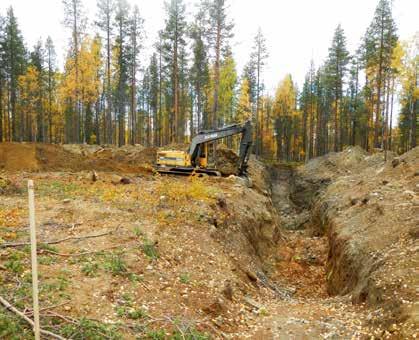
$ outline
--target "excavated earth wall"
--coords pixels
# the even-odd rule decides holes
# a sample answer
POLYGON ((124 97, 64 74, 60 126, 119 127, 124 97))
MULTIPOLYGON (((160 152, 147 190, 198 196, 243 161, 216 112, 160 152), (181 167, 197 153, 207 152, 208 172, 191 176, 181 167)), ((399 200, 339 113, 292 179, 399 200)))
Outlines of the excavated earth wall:
POLYGON ((329 246, 326 271, 327 289, 330 295, 351 295, 353 304, 366 302, 372 309, 371 322, 383 324, 391 331, 399 330, 407 338, 413 337, 417 329, 419 308, 417 298, 417 291, 419 280, 418 234, 419 182, 419 147, 399 157, 389 154, 385 163, 383 153, 369 155, 359 148, 355 147, 312 160, 292 173, 290 199, 299 207, 310 210, 310 226, 316 235, 327 235, 329 246))

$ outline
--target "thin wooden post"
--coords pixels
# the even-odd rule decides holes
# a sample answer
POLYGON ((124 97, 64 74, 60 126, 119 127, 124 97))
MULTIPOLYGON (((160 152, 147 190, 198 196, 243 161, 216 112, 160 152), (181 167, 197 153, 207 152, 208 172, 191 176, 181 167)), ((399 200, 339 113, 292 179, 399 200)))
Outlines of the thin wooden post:
POLYGON ((40 328, 39 311, 38 288, 38 279, 37 256, 36 229, 35 220, 35 214, 34 191, 34 185, 32 180, 28 180, 29 212, 30 230, 31 252, 32 274, 33 301, 34 328, 35 340, 40 340, 40 328))

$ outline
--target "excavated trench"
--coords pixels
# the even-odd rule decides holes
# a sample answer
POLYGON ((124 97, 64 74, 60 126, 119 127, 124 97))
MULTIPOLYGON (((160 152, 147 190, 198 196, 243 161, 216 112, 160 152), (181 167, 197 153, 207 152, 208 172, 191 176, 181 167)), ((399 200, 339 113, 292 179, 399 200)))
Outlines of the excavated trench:
POLYGON ((275 298, 267 302, 268 316, 255 327, 253 332, 246 335, 261 339, 321 339, 360 338, 369 333, 362 329, 367 312, 363 306, 352 304, 349 296, 330 296, 331 290, 328 286, 326 270, 328 262, 329 247, 328 240, 318 215, 311 210, 322 188, 328 185, 327 181, 312 183, 303 187, 292 166, 280 165, 268 169, 270 185, 270 197, 278 217, 280 238, 273 250, 273 254, 264 260, 268 263, 266 273, 272 283, 291 293, 288 297, 279 299, 275 298))
POLYGON ((319 188, 302 188, 297 185, 296 174, 292 166, 280 165, 269 169, 271 188, 272 203, 279 217, 279 227, 285 241, 279 243, 275 259, 277 271, 273 273, 277 280, 286 279, 289 284, 293 285, 297 296, 308 297, 327 297, 326 276, 326 271, 328 247, 328 239, 320 230, 317 219, 312 215, 312 203, 318 193, 319 188))
POLYGON ((381 338, 398 339, 413 338, 417 336, 417 223, 418 163, 418 147, 388 163, 380 153, 368 154, 360 148, 355 147, 312 160, 304 166, 296 168, 284 165, 269 168, 270 197, 278 219, 278 233, 282 235, 266 261, 270 261, 270 269, 266 271, 272 281, 294 292, 288 301, 271 301, 272 315, 261 328, 266 331, 261 335, 266 338, 381 338))

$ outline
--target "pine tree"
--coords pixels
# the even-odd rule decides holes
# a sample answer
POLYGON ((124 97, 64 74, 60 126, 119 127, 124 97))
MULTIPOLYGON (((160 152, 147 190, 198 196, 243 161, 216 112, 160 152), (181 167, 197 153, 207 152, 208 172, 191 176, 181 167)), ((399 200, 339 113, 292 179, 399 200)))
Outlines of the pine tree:
POLYGON ((327 64, 320 67, 318 71, 318 84, 316 88, 317 106, 318 127, 319 131, 316 133, 317 139, 316 141, 318 146, 317 151, 317 156, 326 154, 331 148, 329 144, 329 137, 330 123, 332 115, 334 98, 333 97, 333 87, 330 81, 330 78, 327 72, 327 64))
POLYGON ((178 131, 179 137, 179 141, 183 143, 185 140, 186 132, 188 124, 188 117, 191 118, 190 110, 191 110, 189 85, 188 68, 188 57, 186 49, 186 46, 181 46, 179 52, 179 126, 178 131))
POLYGON ((116 54, 116 67, 115 71, 116 85, 114 94, 118 128, 116 131, 115 141, 117 141, 119 146, 125 145, 125 122, 126 106, 128 102, 128 90, 129 68, 129 63, 128 58, 129 54, 128 49, 127 33, 129 32, 129 21, 128 14, 130 10, 129 3, 125 0, 117 0, 114 24, 115 25, 116 35, 114 50, 116 54))
POLYGON ((359 80, 360 66, 359 57, 355 56, 352 60, 351 67, 349 72, 350 74, 349 87, 348 89, 350 101, 349 109, 350 115, 350 133, 349 145, 356 145, 356 135, 357 131, 360 127, 359 114, 358 110, 360 106, 360 97, 359 80))
POLYGON ((310 76, 311 75, 307 74, 304 82, 302 91, 299 99, 300 101, 300 106, 302 113, 302 132, 301 130, 302 138, 302 153, 306 160, 308 159, 308 151, 309 147, 308 142, 308 122, 310 105, 309 104, 311 93, 311 87, 310 76))
POLYGON ((228 41, 233 35, 232 31, 234 24, 227 19, 227 11, 226 0, 204 0, 202 4, 203 10, 208 14, 207 23, 206 34, 209 44, 213 49, 214 71, 212 107, 212 127, 214 128, 218 125, 219 103, 220 79, 220 73, 222 53, 228 45, 228 41))
POLYGON ((268 57, 268 54, 266 45, 266 41, 264 37, 260 28, 259 29, 255 38, 252 56, 254 60, 256 67, 256 85, 255 96, 256 108, 255 123, 256 136, 257 136, 255 149, 257 155, 260 155, 262 151, 262 144, 258 138, 264 133, 261 128, 259 115, 260 107, 260 96, 263 86, 261 78, 265 61, 268 57))
POLYGON ((255 111, 256 93, 257 82, 256 69, 256 64, 252 54, 250 57, 249 61, 244 65, 242 77, 247 79, 249 86, 249 95, 253 112, 255 111))
POLYGON ((308 135, 309 135, 308 142, 308 159, 314 158, 315 142, 314 136, 315 116, 316 97, 315 94, 316 90, 315 88, 316 84, 315 79, 315 69, 314 62, 312 59, 310 66, 310 68, 308 76, 309 82, 308 103, 308 115, 309 127, 308 125, 309 130, 308 135))
POLYGON ((158 125, 156 126, 158 142, 157 143, 158 146, 168 143, 169 139, 169 126, 168 119, 169 121, 168 112, 171 110, 167 110, 167 105, 168 101, 165 95, 167 82, 166 78, 167 74, 165 65, 164 64, 165 59, 164 56, 165 52, 164 39, 164 32, 159 30, 158 39, 155 45, 157 55, 158 63, 158 77, 159 81, 158 100, 158 125))
POLYGON ((180 110, 180 59, 181 50, 186 44, 185 39, 186 29, 187 27, 185 17, 185 6, 182 0, 171 0, 170 2, 166 2, 166 25, 163 32, 164 46, 163 44, 164 57, 168 70, 171 86, 171 115, 169 119, 170 125, 170 142, 179 142, 181 137, 180 134, 181 129, 180 110))
POLYGON ((342 149, 341 136, 341 125, 339 121, 342 117, 342 102, 344 78, 347 71, 347 65, 349 61, 349 53, 346 47, 346 38, 342 28, 339 24, 335 31, 331 46, 329 49, 329 53, 327 63, 327 73, 329 77, 330 84, 332 85, 334 98, 334 151, 336 152, 342 149))
POLYGON ((53 124, 52 120, 53 114, 53 102, 55 95, 57 83, 55 73, 56 75, 56 54, 54 45, 51 37, 49 35, 45 43, 46 59, 46 70, 47 68, 46 82, 47 100, 47 104, 48 126, 48 142, 52 143, 53 139, 52 134, 53 136, 53 124))
MULTIPOLYGON (((206 92, 205 89, 208 85, 210 77, 209 74, 208 57, 204 40, 204 28, 198 17, 191 28, 190 33, 192 40, 193 57, 192 66, 190 70, 190 78, 193 89, 194 99, 196 110, 196 124, 192 124, 198 132, 202 128, 208 128, 209 124, 208 117, 206 92)), ((193 128, 190 134, 194 135, 193 128)))
POLYGON ((11 6, 7 11, 4 33, 4 39, 2 42, 2 50, 5 51, 3 61, 5 78, 7 83, 6 90, 7 109, 4 122, 5 122, 6 139, 9 141, 21 141, 23 137, 19 134, 18 123, 22 124, 23 120, 22 112, 18 117, 17 109, 18 99, 18 82, 19 76, 24 74, 26 69, 26 52, 22 36, 15 15, 11 6))
POLYGON ((143 30, 143 20, 140 15, 138 6, 134 6, 133 12, 129 21, 129 46, 128 50, 129 56, 129 69, 130 89, 129 87, 130 95, 130 102, 129 127, 129 143, 134 144, 136 140, 136 131, 137 121, 136 117, 137 109, 137 74, 139 70, 139 52, 142 46, 143 30))
POLYGON ((152 114, 153 138, 153 145, 159 145, 159 134, 161 123, 160 118, 158 113, 159 107, 159 75, 158 58, 156 53, 153 53, 151 57, 149 68, 150 82, 149 88, 149 92, 150 109, 152 114))
POLYGON ((364 46, 366 54, 366 68, 374 71, 374 79, 376 90, 376 95, 374 127, 374 147, 379 147, 380 143, 379 139, 380 133, 380 123, 382 120, 382 107, 381 105, 386 76, 386 73, 390 67, 392 54, 397 42, 396 26, 392 17, 392 12, 389 0, 380 0, 374 14, 373 19, 368 29, 364 39, 364 46))
MULTIPOLYGON (((36 69, 38 77, 37 80, 36 107, 36 135, 35 140, 41 142, 45 142, 45 137, 46 133, 45 130, 44 103, 44 93, 45 85, 44 80, 45 76, 44 63, 44 54, 43 45, 42 41, 38 41, 30 55, 30 64, 36 69)), ((24 125, 22 119, 21 126, 21 138, 23 138, 24 132, 24 125)))
MULTIPOLYGON (((402 73, 403 59, 405 55, 405 51, 402 45, 398 42, 393 52, 391 67, 389 77, 391 97, 390 102, 390 109, 389 126, 386 125, 386 127, 389 131, 388 136, 386 134, 386 150, 392 150, 392 125, 393 117, 394 101, 394 97, 396 90, 396 79, 400 78, 402 73)), ((419 51, 419 33, 415 35, 414 39, 416 47, 416 51, 415 54, 418 55, 419 51)), ((388 111, 387 116, 388 118, 388 111)))
POLYGON ((112 20, 113 20, 115 8, 115 4, 114 0, 98 0, 97 6, 99 12, 96 24, 103 33, 105 42, 105 57, 106 61, 105 74, 105 84, 106 110, 106 114, 104 118, 104 143, 112 143, 113 130, 112 105, 111 71, 112 44, 113 30, 112 20))

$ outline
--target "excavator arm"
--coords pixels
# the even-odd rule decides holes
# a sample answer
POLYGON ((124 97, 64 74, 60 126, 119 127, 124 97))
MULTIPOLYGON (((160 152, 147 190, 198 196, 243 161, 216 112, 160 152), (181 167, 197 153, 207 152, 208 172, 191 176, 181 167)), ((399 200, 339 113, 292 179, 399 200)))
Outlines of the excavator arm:
POLYGON ((212 130, 207 130, 201 131, 192 139, 189 151, 191 162, 193 166, 197 165, 197 160, 200 154, 202 146, 207 143, 238 134, 242 135, 240 143, 239 158, 239 174, 242 175, 246 172, 248 159, 250 154, 250 150, 252 143, 252 127, 250 121, 247 121, 243 124, 235 124, 212 130))

